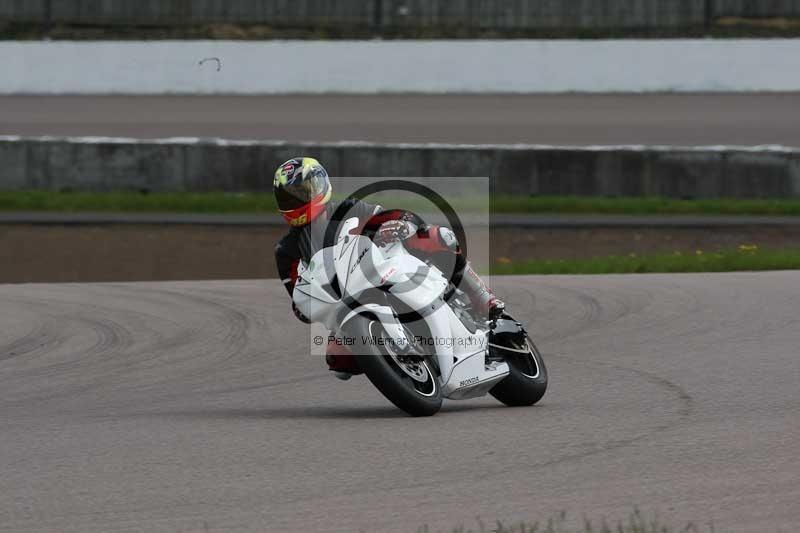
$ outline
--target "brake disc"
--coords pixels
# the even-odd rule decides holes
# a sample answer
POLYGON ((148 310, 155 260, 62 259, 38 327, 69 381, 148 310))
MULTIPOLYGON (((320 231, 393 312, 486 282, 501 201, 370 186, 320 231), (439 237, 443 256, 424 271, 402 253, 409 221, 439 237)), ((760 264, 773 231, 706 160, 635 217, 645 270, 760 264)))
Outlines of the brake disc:
POLYGON ((429 379, 430 374, 424 360, 416 361, 407 360, 407 357, 401 357, 391 353, 389 354, 401 370, 414 380, 425 384, 429 379))

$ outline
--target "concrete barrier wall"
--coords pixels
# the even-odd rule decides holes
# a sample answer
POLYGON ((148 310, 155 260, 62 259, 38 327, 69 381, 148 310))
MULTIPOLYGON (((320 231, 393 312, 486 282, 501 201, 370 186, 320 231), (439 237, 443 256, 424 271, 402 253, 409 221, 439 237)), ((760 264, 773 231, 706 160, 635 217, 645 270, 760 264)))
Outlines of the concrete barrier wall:
POLYGON ((685 91, 800 91, 800 39, 776 39, 772 40, 626 40, 578 41, 563 40, 435 41, 342 41, 330 42, 288 41, 250 42, 212 41, 100 42, 0 42, 0 57, 4 57, 0 94, 263 94, 286 93, 517 93, 685 91))
POLYGON ((676 27, 701 25, 716 16, 797 16, 800 11, 800 0, 534 0, 199 0, 3 0, 0 4, 0 19, 36 23, 49 19, 55 22, 78 24, 109 24, 178 25, 222 22, 299 26, 371 26, 375 27, 420 26, 453 26, 488 29, 578 28, 582 29, 676 27))
POLYGON ((173 191, 270 191, 274 167, 293 156, 310 155, 319 158, 333 175, 360 177, 398 177, 493 176, 496 193, 508 194, 611 196, 656 196, 698 198, 731 197, 749 198, 800 197, 800 150, 777 147, 750 148, 602 147, 575 148, 546 146, 386 145, 367 143, 330 143, 316 144, 177 139, 158 141, 137 141, 126 139, 76 139, 0 137, 0 189, 34 189, 98 191, 123 190, 173 191))

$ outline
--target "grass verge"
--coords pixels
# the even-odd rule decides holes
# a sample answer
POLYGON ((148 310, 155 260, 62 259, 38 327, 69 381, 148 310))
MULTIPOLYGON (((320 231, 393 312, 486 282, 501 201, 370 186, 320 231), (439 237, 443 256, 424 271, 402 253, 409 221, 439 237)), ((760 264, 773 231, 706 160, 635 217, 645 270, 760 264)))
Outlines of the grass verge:
MULTIPOLYGON (((523 523, 511 525, 506 525, 499 521, 489 525, 478 521, 477 529, 466 528, 462 527, 453 529, 451 533, 698 533, 705 532, 714 533, 715 529, 711 523, 701 526, 691 522, 680 528, 675 528, 667 524, 656 516, 651 518, 645 517, 641 511, 636 510, 625 520, 610 522, 604 519, 599 522, 594 522, 584 516, 581 526, 575 527, 569 525, 566 513, 561 513, 543 522, 538 522, 531 524, 523 523)), ((426 526, 418 529, 418 533, 432 533, 426 526)))
POLYGON ((589 214, 652 215, 677 215, 681 214, 704 215, 774 215, 795 216, 800 215, 800 199, 695 199, 689 200, 655 197, 625 197, 617 198, 566 196, 541 196, 539 197, 498 197, 492 206, 494 211, 505 213, 556 213, 589 214))
POLYGON ((273 195, 268 193, 233 193, 211 192, 150 193, 128 192, 66 192, 33 190, 31 191, 0 191, 0 211, 96 212, 157 212, 180 213, 276 213, 276 207, 273 195))
MULTIPOLYGON (((272 193, 189 192, 171 193, 110 192, 69 192, 32 190, 28 191, 0 191, 0 211, 114 212, 233 213, 274 213, 276 208, 272 193)), ((580 197, 568 196, 538 196, 532 197, 498 196, 492 199, 492 211, 496 213, 658 215, 692 214, 697 215, 769 215, 800 216, 800 199, 727 199, 685 200, 653 197, 631 198, 580 197)), ((452 200, 453 207, 460 212, 485 211, 485 198, 463 197, 452 200)), ((419 201, 420 208, 432 205, 426 201, 419 201)), ((406 199, 403 205, 413 209, 416 205, 410 205, 406 199)), ((390 202, 384 201, 384 205, 390 206, 390 202)))
POLYGON ((709 252, 698 250, 690 254, 679 252, 641 256, 635 254, 574 260, 538 260, 522 262, 514 262, 501 258, 491 267, 491 274, 496 275, 529 274, 606 274, 629 273, 668 273, 790 270, 800 269, 800 249, 775 250, 761 249, 754 245, 741 245, 737 249, 709 252))

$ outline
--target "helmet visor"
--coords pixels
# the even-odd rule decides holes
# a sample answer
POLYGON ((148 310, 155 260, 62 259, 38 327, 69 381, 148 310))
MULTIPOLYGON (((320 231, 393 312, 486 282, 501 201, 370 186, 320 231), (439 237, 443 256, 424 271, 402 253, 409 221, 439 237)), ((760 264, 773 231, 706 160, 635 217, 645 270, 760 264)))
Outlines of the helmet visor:
POLYGON ((278 208, 282 211, 294 210, 310 203, 314 198, 327 191, 328 181, 327 176, 323 170, 315 170, 312 174, 301 180, 297 180, 282 187, 278 187, 275 192, 278 208))

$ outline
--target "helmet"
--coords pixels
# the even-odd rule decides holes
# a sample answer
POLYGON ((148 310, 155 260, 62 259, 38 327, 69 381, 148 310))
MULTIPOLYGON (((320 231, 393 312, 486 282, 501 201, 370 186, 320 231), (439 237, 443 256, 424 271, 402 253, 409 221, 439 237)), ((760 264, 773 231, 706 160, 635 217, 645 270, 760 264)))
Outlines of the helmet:
POLYGON ((325 211, 325 206, 332 196, 332 189, 327 172, 317 160, 309 157, 302 157, 289 160, 280 166, 275 173, 273 186, 278 208, 288 223, 293 226, 303 226, 309 223, 325 211))

